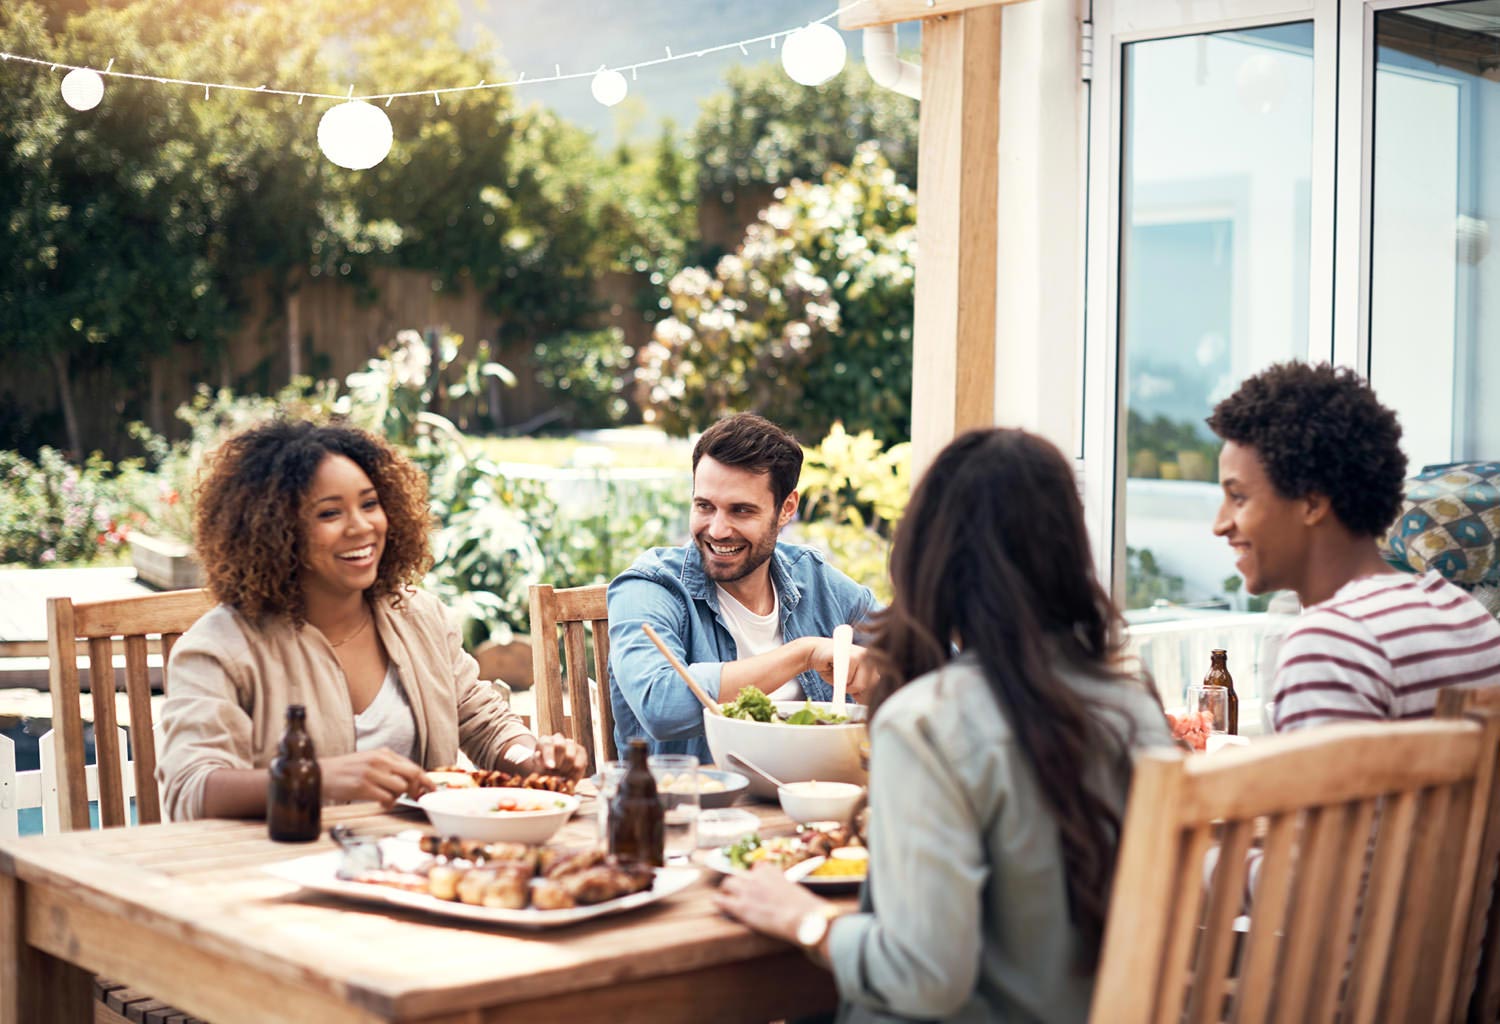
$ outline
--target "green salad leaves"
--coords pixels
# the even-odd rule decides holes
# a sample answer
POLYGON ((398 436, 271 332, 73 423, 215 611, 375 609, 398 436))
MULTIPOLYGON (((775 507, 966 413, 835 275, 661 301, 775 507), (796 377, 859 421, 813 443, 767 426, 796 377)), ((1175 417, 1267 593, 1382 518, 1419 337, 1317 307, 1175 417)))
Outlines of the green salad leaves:
POLYGON ((841 724, 848 722, 848 716, 841 715, 815 708, 809 702, 803 708, 784 718, 785 724, 796 725, 841 724))
POLYGON ((728 717, 765 723, 780 723, 794 725, 814 725, 843 724, 849 721, 849 717, 814 707, 809 702, 801 709, 789 715, 779 715, 775 706, 763 692, 751 685, 742 689, 733 703, 721 705, 724 714, 728 717))
POLYGON ((752 686, 747 686, 742 689, 733 703, 722 705, 722 710, 727 717, 769 723, 776 720, 776 707, 763 692, 752 686))
POLYGON ((760 847, 761 843, 760 837, 753 833, 746 836, 727 848, 726 853, 731 864, 739 870, 748 870, 752 865, 745 859, 749 854, 760 847))

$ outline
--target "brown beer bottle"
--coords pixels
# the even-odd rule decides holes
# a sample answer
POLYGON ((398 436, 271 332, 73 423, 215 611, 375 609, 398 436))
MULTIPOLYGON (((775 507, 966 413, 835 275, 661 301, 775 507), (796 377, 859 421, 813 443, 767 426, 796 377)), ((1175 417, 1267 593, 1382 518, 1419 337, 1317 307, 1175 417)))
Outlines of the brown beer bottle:
POLYGON ((609 804, 608 815, 608 845, 610 853, 620 859, 659 867, 664 865, 664 816, 655 781, 648 766, 646 741, 634 738, 629 744, 626 772, 609 804))
POLYGON ((321 776, 312 741, 306 730, 306 714, 304 705, 292 704, 286 709, 286 727, 275 758, 270 763, 267 799, 267 821, 270 839, 278 841, 299 842, 317 840, 321 831, 321 776))
POLYGON ((1211 661, 1210 668, 1203 680, 1203 686, 1220 686, 1227 690, 1226 706, 1227 710, 1227 733, 1233 735, 1238 735, 1238 700, 1232 678, 1227 668, 1227 652, 1221 649, 1213 649, 1211 653, 1211 661))

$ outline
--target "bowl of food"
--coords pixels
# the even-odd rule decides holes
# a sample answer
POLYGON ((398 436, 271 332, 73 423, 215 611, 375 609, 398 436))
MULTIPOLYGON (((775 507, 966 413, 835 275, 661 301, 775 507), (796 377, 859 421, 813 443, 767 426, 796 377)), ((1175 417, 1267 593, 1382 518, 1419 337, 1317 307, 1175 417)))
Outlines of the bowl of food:
MULTIPOLYGON (((746 793, 750 780, 739 772, 699 767, 696 782, 700 808, 713 809, 728 807, 746 793)), ((669 773, 664 773, 656 778, 659 793, 690 793, 694 782, 684 774, 680 776, 669 773)))
POLYGON ((529 789, 493 787, 444 789, 424 794, 417 802, 441 835, 493 842, 499 841, 540 844, 551 838, 579 806, 579 797, 529 789))
POLYGON ((778 790, 778 798, 782 808, 790 818, 800 823, 819 821, 847 821, 864 793, 864 787, 850 783, 821 781, 788 782, 778 790))
MULTIPOLYGON (((866 739, 865 708, 851 703, 836 708, 828 702, 772 702, 752 686, 744 688, 734 703, 724 705, 724 716, 704 710, 705 734, 715 763, 737 769, 732 755, 785 783, 817 780, 864 785, 868 776, 860 761, 859 744, 866 739)), ((776 784, 750 774, 749 792, 765 800, 777 800, 776 784)))

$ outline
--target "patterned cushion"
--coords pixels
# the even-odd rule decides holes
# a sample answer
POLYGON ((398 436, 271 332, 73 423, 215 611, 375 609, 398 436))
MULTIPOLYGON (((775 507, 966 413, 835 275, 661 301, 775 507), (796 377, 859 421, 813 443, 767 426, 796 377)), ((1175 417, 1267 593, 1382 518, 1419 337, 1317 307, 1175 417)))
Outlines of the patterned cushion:
POLYGON ((1500 461, 1451 465, 1429 469, 1406 482, 1402 512, 1381 542, 1382 553, 1392 565, 1418 573, 1433 568, 1451 581, 1468 587, 1500 583, 1500 461))

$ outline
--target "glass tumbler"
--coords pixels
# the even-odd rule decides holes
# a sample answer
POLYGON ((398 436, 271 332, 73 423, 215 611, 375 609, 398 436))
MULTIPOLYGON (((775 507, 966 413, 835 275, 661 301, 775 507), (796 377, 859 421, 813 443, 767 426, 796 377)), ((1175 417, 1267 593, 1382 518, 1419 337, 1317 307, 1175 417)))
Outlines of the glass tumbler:
POLYGON ((1188 687, 1186 693, 1186 709, 1190 712, 1206 712, 1211 716, 1208 730, 1210 734, 1226 733, 1228 720, 1228 690, 1221 686, 1202 686, 1194 685, 1188 687))
POLYGON ((624 760, 603 761, 599 766, 596 808, 599 840, 601 844, 608 845, 608 825, 609 805, 617 791, 628 767, 624 760))
POLYGON ((665 857, 668 862, 687 860, 696 848, 696 824, 700 809, 699 761, 694 755, 657 755, 648 759, 649 767, 656 781, 664 812, 665 830, 665 857))

